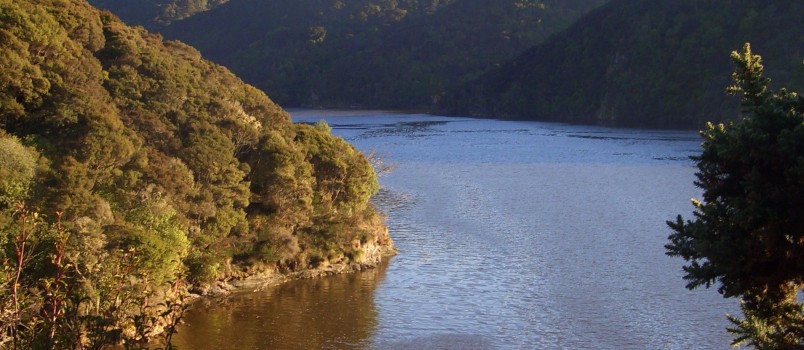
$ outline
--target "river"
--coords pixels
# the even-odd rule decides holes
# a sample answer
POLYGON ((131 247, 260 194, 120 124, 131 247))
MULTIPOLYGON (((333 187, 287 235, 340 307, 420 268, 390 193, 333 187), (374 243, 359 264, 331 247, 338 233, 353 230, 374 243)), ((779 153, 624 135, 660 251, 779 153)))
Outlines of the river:
POLYGON ((328 121, 334 132, 365 152, 376 151, 396 168, 379 179, 383 188, 374 200, 384 212, 399 254, 381 267, 368 272, 315 280, 296 281, 257 292, 240 292, 224 300, 199 304, 190 311, 173 343, 180 349, 728 349, 730 339, 725 314, 739 312, 736 301, 723 299, 715 290, 688 291, 682 279, 682 260, 663 255, 670 229, 664 223, 678 214, 691 215, 690 198, 701 195, 693 184, 695 168, 688 156, 697 153, 701 141, 696 132, 618 129, 535 122, 520 122, 381 112, 293 111, 294 120, 303 122, 328 121))

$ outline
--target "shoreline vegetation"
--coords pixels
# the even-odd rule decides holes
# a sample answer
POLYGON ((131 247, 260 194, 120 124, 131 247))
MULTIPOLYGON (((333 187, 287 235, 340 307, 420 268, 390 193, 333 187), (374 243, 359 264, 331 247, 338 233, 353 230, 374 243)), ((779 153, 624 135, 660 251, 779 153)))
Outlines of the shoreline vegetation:
POLYGON ((258 89, 246 84, 225 68, 203 59, 197 50, 137 27, 129 27, 109 12, 96 9, 83 0, 0 0, 0 167, 0 347, 15 349, 38 348, 103 348, 119 344, 128 349, 146 349, 157 333, 166 350, 187 305, 186 289, 215 294, 254 274, 265 281, 323 276, 368 268, 394 250, 382 215, 370 200, 380 187, 370 158, 339 137, 322 121, 313 125, 293 123, 289 114, 258 89))
POLYGON ((292 272, 266 271, 258 271, 240 272, 206 285, 196 286, 187 293, 191 303, 201 298, 222 298, 239 291, 255 292, 295 280, 324 278, 344 274, 360 272, 376 268, 380 264, 396 255, 399 251, 392 244, 375 247, 375 253, 364 262, 360 263, 336 263, 292 272))
MULTIPOLYGON (((98 10, 85 0, 0 0, 0 349, 97 349, 119 346, 129 349, 151 349, 156 339, 164 349, 173 349, 171 339, 194 295, 219 297, 238 289, 258 290, 290 280, 328 276, 370 269, 396 252, 382 213, 370 199, 380 190, 378 175, 391 169, 376 153, 365 154, 333 133, 326 121, 294 124, 290 114, 257 88, 245 83, 226 68, 203 58, 197 49, 138 27, 128 26, 110 12, 98 10)), ((699 120, 676 120, 675 116, 702 118, 712 113, 694 115, 680 110, 661 120, 643 120, 652 110, 632 108, 630 118, 614 118, 630 98, 599 94, 608 88, 586 93, 574 87, 600 84, 555 84, 554 93, 562 98, 532 99, 526 88, 536 78, 512 87, 499 99, 485 93, 499 91, 504 77, 530 77, 517 74, 519 67, 530 67, 529 55, 509 66, 503 64, 501 77, 473 76, 483 83, 451 99, 445 86, 434 92, 411 85, 392 91, 356 80, 346 89, 333 86, 333 100, 345 106, 358 105, 343 97, 359 96, 387 106, 399 106, 397 96, 411 94, 401 101, 447 102, 508 116, 539 109, 551 115, 586 116, 595 119, 563 119, 591 124, 654 127, 696 124, 699 120), (507 110, 474 104, 485 99, 514 106, 507 110)), ((800 288, 796 270, 749 291, 744 320, 731 319, 744 335, 738 342, 766 331, 766 314, 783 320, 778 329, 794 326, 794 345, 801 345, 802 306, 791 302, 800 288), (757 292, 770 285, 780 292, 770 296, 757 292)), ((767 82, 760 75, 734 92, 761 88, 748 112, 756 113, 759 127, 780 120, 793 125, 778 137, 782 146, 794 145, 801 130, 800 96, 792 92, 766 93, 767 82)), ((627 67, 640 67, 617 52, 590 63, 591 71, 632 72, 627 67)), ((659 89, 639 106, 687 105, 665 97, 685 95, 659 89)), ((322 50, 327 28, 306 27, 304 43, 322 50)), ((693 270, 701 256, 682 241, 669 253, 691 259, 693 270)), ((304 88, 282 89, 321 105, 322 92, 304 88)), ((398 112, 377 110, 314 111, 315 115, 330 116, 398 112)), ((347 55, 343 66, 334 66, 333 82, 354 66, 370 72, 347 55)), ((618 1, 595 12, 603 24, 608 10, 621 3, 642 9, 643 3, 618 1)), ((536 59, 561 40, 552 39, 530 51, 536 59)), ((537 16, 536 2, 516 2, 518 11, 537 16)), ((799 7, 762 6, 770 17, 799 7)), ((704 275, 690 286, 709 285, 718 275, 704 275)), ((384 14, 401 19, 405 12, 395 6, 384 14)), ((679 219, 674 229, 697 240, 679 219)), ((762 67, 745 48, 747 61, 761 73, 762 67)), ((726 110, 702 93, 702 99, 716 111, 726 110)), ((396 72, 390 60, 374 68, 396 72)), ((710 140, 723 133, 724 126, 710 129, 710 140)), ((697 41, 681 41, 682 46, 698 50, 697 41)), ((572 54, 577 46, 566 48, 567 57, 597 57, 572 54)), ((322 71, 305 71, 306 76, 322 78, 322 71)), ((799 160, 792 147, 783 157, 799 160)), ((274 67, 300 67, 298 60, 274 67)), ((708 93, 715 83, 699 87, 708 93)), ((390 77, 395 83, 415 81, 390 77)), ((446 60, 444 67, 454 67, 454 60, 446 60)), ((277 38, 292 38, 280 30, 277 38)), ((583 29, 574 25, 565 34, 583 29)), ((773 256, 802 256, 798 254, 769 254, 773 256)), ((699 91, 680 84, 683 91, 699 91)), ((713 183, 723 180, 715 173, 713 183)))

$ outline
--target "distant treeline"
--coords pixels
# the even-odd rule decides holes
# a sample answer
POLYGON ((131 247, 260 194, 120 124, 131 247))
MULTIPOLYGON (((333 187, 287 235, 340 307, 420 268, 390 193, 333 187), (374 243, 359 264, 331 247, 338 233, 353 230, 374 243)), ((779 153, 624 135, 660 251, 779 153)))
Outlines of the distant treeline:
MULTIPOLYGON (((804 4, 793 0, 679 1, 595 0, 554 1, 498 0, 389 0, 325 1, 235 0, 172 23, 144 22, 172 38, 177 38, 198 48, 207 57, 228 67, 284 105, 320 107, 411 108, 454 114, 641 127, 697 128, 707 120, 722 120, 737 117, 737 101, 721 94, 729 81, 730 69, 727 53, 750 41, 767 60, 768 75, 774 79, 774 85, 800 88, 804 81, 801 61, 804 56, 804 27, 799 24, 804 4)), ((127 13, 126 2, 92 0, 114 11, 127 13)), ((154 1, 164 7, 168 0, 154 1)))
POLYGON ((198 13, 206 11, 229 1, 230 0, 138 0, 134 1, 130 0, 89 0, 92 5, 102 9, 113 9, 116 15, 122 19, 127 23, 142 25, 151 30, 167 25, 175 21, 190 17, 198 13))
MULTIPOLYGON (((278 103, 291 106, 380 108, 429 108, 448 91, 492 68, 501 64, 567 26, 590 9, 605 2, 601 0, 544 1, 522 0, 384 0, 327 1, 236 0, 157 29, 167 37, 181 40, 197 48, 208 58, 229 68, 248 82, 262 89, 278 103)), ((117 13, 123 10, 125 1, 91 0, 117 13)))
POLYGON ((739 114, 739 100, 722 94, 730 82, 731 67, 728 53, 748 42, 766 59, 766 75, 772 78, 772 86, 784 86, 800 91, 804 86, 804 28, 801 24, 804 2, 792 0, 767 1, 751 0, 728 1, 664 0, 659 1, 619 0, 605 5, 586 16, 567 30, 552 37, 543 44, 531 49, 512 61, 453 92, 440 103, 441 109, 450 113, 532 120, 547 120, 578 123, 640 127, 679 128, 699 128, 706 122, 737 118, 739 114))

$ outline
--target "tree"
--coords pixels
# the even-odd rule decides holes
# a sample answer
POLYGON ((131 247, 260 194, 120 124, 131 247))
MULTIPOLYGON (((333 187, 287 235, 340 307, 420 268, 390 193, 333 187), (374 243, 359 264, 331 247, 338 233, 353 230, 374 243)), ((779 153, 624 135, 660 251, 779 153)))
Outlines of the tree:
POLYGON ((668 255, 681 257, 689 264, 683 267, 688 289, 719 283, 718 291, 725 297, 739 297, 745 319, 728 316, 734 327, 728 330, 735 335, 733 345, 748 345, 760 349, 804 349, 804 305, 796 299, 804 287, 804 140, 804 97, 784 89, 774 92, 768 88, 769 79, 764 77, 761 57, 752 53, 749 43, 744 45, 743 52, 732 52, 731 56, 736 66, 733 76, 734 85, 727 92, 741 96, 743 118, 737 122, 715 125, 709 123, 703 132, 702 154, 694 157, 698 168, 696 185, 703 190, 703 201, 692 200, 695 207, 694 220, 685 221, 680 215, 668 224, 673 231, 665 248, 668 255))
POLYGON ((37 163, 38 155, 32 150, 22 145, 16 137, 7 135, 0 128, 0 210, 14 208, 18 202, 25 200, 32 184, 37 170, 37 163))
MULTIPOLYGON (((229 71, 206 60, 193 48, 126 25, 110 13, 97 11, 84 0, 0 0, 0 349, 16 324, 4 321, 8 316, 40 314, 34 308, 9 306, 9 285, 31 296, 29 305, 65 305, 46 290, 68 293, 73 309, 50 307, 46 318, 52 323, 60 317, 74 324, 67 338, 99 344, 118 343, 124 332, 144 330, 146 309, 153 311, 160 294, 178 292, 184 280, 199 284, 275 269, 308 268, 308 262, 330 259, 334 264, 356 251, 351 241, 391 246, 382 219, 367 198, 377 190, 377 181, 364 156, 344 141, 331 136, 327 124, 301 132, 285 111, 259 90, 244 83, 229 71), (20 202, 35 213, 64 213, 58 217, 59 235, 34 234, 20 227, 20 202), (20 257, 31 255, 37 259, 25 265, 20 257), (118 297, 125 291, 131 298, 118 297), (53 254, 63 257, 50 261, 53 254)), ((153 0, 190 6, 215 5, 225 0, 153 0)), ((20 346, 16 348, 78 348, 66 346, 20 346)))

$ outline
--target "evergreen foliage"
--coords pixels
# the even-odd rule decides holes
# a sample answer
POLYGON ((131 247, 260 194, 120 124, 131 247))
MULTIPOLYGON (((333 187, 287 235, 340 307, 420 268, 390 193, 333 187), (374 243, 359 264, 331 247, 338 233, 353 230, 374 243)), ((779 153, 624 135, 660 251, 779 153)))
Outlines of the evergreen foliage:
POLYGON ((38 153, 22 145, 17 138, 3 134, 0 129, 0 207, 5 209, 12 208, 19 202, 27 200, 29 192, 35 179, 37 168, 38 153))
MULTIPOLYGON (((804 86, 804 72, 798 63, 804 49, 799 18, 804 11, 800 2, 789 0, 771 1, 741 0, 727 4, 715 1, 684 1, 590 0, 560 1, 485 0, 421 1, 412 0, 300 1, 296 2, 239 0, 161 27, 166 36, 191 43, 212 59, 228 67, 284 104, 319 107, 406 108, 430 109, 443 113, 503 118, 638 127, 673 128, 700 128, 709 120, 719 121, 738 112, 738 106, 717 92, 728 83, 729 62, 721 55, 750 40, 770 56, 776 82, 797 90, 804 86)), ((122 5, 109 5, 111 11, 124 11, 122 5)))
MULTIPOLYGON (((199 49, 206 57, 231 69, 246 81, 262 89, 283 105, 320 107, 403 108, 430 107, 448 90, 511 58, 566 26, 594 6, 602 4, 605 0, 542 1, 502 0, 382 0, 324 1, 238 0, 158 29, 167 37, 184 41, 199 49)), ((107 3, 107 8, 114 12, 124 11, 122 4, 107 3)))
MULTIPOLYGON (((364 156, 344 141, 331 135, 328 131, 291 123, 290 116, 257 89, 244 83, 223 67, 204 61, 195 49, 148 32, 142 27, 128 27, 110 13, 98 11, 83 0, 0 0, 0 225, 0 260, 6 273, 0 281, 0 327, 20 328, 26 319, 18 307, 12 313, 5 302, 23 296, 35 306, 46 282, 55 279, 66 288, 60 302, 76 298, 63 312, 74 312, 75 331, 94 333, 102 344, 123 339, 110 331, 142 326, 148 318, 132 319, 133 315, 143 315, 148 296, 183 278, 198 283, 261 269, 296 270, 323 264, 349 262, 356 250, 354 242, 391 245, 381 217, 367 201, 377 188, 375 173, 364 156), (37 213, 40 230, 20 234, 21 213, 37 213), (7 294, 6 286, 24 285, 12 278, 15 270, 24 272, 26 288, 37 292, 7 294), (58 213, 59 230, 45 229, 58 213), (118 297, 125 286, 130 303, 118 297), (59 263, 42 258, 59 255, 59 263), (91 323, 98 327, 96 334, 87 329, 91 323), (25 201, 24 211, 17 203, 25 201)), ((37 327, 51 321, 41 319, 31 331, 42 336, 37 327)), ((0 347, 7 340, 0 331, 0 347)))
POLYGON ((736 65, 730 92, 741 97, 743 114, 740 120, 726 124, 710 125, 701 133, 704 138, 702 155, 694 157, 698 164, 697 185, 704 190, 703 201, 695 201, 695 219, 684 221, 681 216, 668 223, 674 232, 669 238, 671 243, 666 246, 668 255, 681 257, 690 263, 684 268, 688 289, 719 284, 718 290, 723 296, 740 298, 745 319, 729 317, 734 325, 735 345, 747 344, 760 349, 791 349, 804 347, 804 306, 798 298, 804 287, 804 217, 800 214, 804 206, 804 96, 784 89, 774 92, 768 88, 769 79, 764 77, 762 59, 746 44, 742 52, 732 52, 732 58, 736 65))
POLYGON ((729 61, 721 54, 739 48, 744 42, 754 42, 768 57, 775 83, 799 90, 804 87, 804 71, 800 64, 804 51, 804 27, 800 23, 804 3, 792 0, 767 1, 749 0, 730 1, 664 0, 647 2, 638 0, 615 0, 597 8, 565 30, 495 70, 448 93, 440 102, 439 107, 443 112, 503 118, 651 128, 700 128, 709 120, 719 121, 737 114, 738 105, 719 92, 728 84, 729 61))
POLYGON ((190 17, 198 13, 206 11, 223 4, 230 0, 139 0, 135 1, 127 0, 91 0, 90 3, 94 6, 104 9, 114 9, 115 14, 128 23, 136 23, 152 30, 158 29, 161 26, 170 24, 171 22, 190 17))

